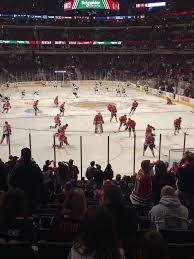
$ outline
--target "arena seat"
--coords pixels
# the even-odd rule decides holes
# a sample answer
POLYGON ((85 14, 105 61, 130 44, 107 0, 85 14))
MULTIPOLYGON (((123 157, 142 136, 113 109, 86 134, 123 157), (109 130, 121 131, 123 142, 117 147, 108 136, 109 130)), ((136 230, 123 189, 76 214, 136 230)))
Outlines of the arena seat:
POLYGON ((16 259, 14 258, 27 259, 25 258, 31 259, 35 258, 35 254, 33 253, 32 246, 31 242, 27 242, 13 241, 7 242, 3 240, 0 240, 0 250, 1 258, 4 259, 16 259))
POLYGON ((194 243, 179 244, 173 243, 169 243, 168 246, 168 253, 171 259, 192 259, 194 255, 194 243))
POLYGON ((38 241, 38 254, 40 259, 55 259, 53 258, 60 259, 67 259, 72 246, 72 243, 65 243, 40 241, 39 243, 38 241))

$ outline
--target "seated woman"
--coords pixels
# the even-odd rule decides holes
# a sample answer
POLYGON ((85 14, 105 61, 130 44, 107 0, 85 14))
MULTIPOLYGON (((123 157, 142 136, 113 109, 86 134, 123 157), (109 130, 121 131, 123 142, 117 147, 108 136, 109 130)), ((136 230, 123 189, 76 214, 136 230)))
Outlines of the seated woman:
POLYGON ((63 206, 59 215, 57 215, 55 220, 54 220, 52 228, 53 238, 54 241, 68 242, 72 242, 79 231, 81 221, 86 212, 87 208, 87 205, 85 196, 84 192, 81 189, 75 188, 68 192, 63 206))
POLYGON ((70 252, 68 259, 93 259, 97 258, 112 259, 124 259, 124 252, 117 238, 116 231, 114 224, 114 221, 110 213, 107 209, 103 208, 96 208, 94 209, 89 209, 86 214, 83 220, 80 233, 74 242, 73 246, 70 252))

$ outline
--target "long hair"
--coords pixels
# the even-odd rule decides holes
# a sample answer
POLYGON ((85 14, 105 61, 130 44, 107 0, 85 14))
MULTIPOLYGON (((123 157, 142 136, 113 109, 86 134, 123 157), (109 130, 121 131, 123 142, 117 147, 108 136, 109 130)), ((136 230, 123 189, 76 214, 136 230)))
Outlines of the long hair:
POLYGON ((74 244, 73 248, 79 253, 83 256, 91 256, 97 259, 120 259, 121 257, 120 252, 118 247, 118 243, 116 235, 112 217, 110 213, 107 209, 101 208, 96 208, 94 209, 89 209, 86 214, 84 218, 81 226, 81 230, 80 234, 74 244))
POLYGON ((75 188, 66 193, 68 194, 67 195, 65 199, 62 211, 65 214, 74 219, 81 219, 84 215, 87 209, 86 199, 85 194, 82 190, 78 188, 75 188))

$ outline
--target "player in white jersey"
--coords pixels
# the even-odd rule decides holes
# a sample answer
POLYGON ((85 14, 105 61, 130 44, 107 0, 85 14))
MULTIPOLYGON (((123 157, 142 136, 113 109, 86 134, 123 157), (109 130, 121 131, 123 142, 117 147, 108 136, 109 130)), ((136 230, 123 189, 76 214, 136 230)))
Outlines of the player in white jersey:
POLYGON ((23 99, 25 97, 25 93, 26 95, 25 89, 21 91, 21 98, 23 99))
POLYGON ((33 94, 37 96, 39 96, 39 90, 35 90, 33 94))
POLYGON ((74 86, 72 89, 72 92, 75 97, 78 98, 78 91, 79 87, 78 86, 74 86))
POLYGON ((120 96, 121 98, 121 90, 119 86, 116 88, 116 96, 120 96))
POLYGON ((125 98, 127 96, 126 92, 126 88, 124 87, 122 87, 122 94, 125 98))
POLYGON ((95 94, 99 93, 99 88, 97 83, 96 82, 94 89, 95 94))

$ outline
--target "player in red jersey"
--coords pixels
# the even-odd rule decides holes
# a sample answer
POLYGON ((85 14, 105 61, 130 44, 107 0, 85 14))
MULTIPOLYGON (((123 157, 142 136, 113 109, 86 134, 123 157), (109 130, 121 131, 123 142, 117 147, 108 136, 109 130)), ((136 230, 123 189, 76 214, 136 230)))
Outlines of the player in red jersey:
POLYGON ((60 131, 62 132, 58 133, 59 145, 60 148, 64 147, 63 146, 63 144, 69 145, 68 140, 67 142, 67 138, 64 131, 60 131))
POLYGON ((33 108, 35 112, 35 116, 37 116, 37 112, 39 111, 38 104, 39 106, 39 100, 35 100, 37 101, 34 101, 33 106, 33 108))
POLYGON ((64 102, 60 105, 59 110, 60 108, 60 116, 64 116, 64 112, 65 110, 64 105, 65 107, 65 102, 64 102))
POLYGON ((152 153, 153 157, 155 157, 154 151, 155 145, 155 135, 153 134, 148 134, 150 135, 146 135, 145 138, 143 153, 143 157, 145 154, 145 152, 147 149, 149 147, 152 153))
POLYGON ((126 114, 120 117, 119 118, 120 123, 119 128, 119 132, 120 130, 122 126, 122 125, 126 125, 127 119, 127 115, 126 114))
POLYGON ((178 135, 181 128, 182 119, 180 116, 179 118, 174 120, 174 134, 175 136, 177 132, 178 133, 178 135))
POLYGON ((148 124, 145 132, 145 136, 152 134, 152 131, 155 131, 155 129, 152 125, 148 124))
POLYGON ((54 118, 54 120, 55 126, 50 126, 50 128, 58 128, 56 127, 61 125, 61 121, 60 116, 58 113, 54 118))
POLYGON ((111 111, 111 114, 110 123, 115 116, 115 118, 117 123, 117 109, 115 105, 112 105, 111 109, 110 113, 111 111))
POLYGON ((108 104, 107 108, 110 113, 112 109, 112 104, 108 104))
POLYGON ((126 126, 125 130, 127 130, 128 128, 129 133, 129 137, 131 137, 131 132, 132 130, 134 135, 137 133, 135 132, 136 122, 135 121, 129 118, 128 119, 127 123, 126 121, 126 126))
POLYGON ((134 113, 139 104, 138 103, 135 99, 134 102, 132 104, 131 110, 129 115, 135 114, 134 113))
POLYGON ((8 145, 10 137, 12 130, 11 131, 11 126, 6 120, 5 123, 3 127, 3 133, 0 144, 2 144, 5 138, 6 138, 6 141, 8 145))
POLYGON ((2 113, 4 113, 6 111, 7 114, 10 109, 11 109, 11 105, 8 99, 3 105, 3 109, 2 113))
POLYGON ((95 133, 103 133, 103 126, 104 122, 103 117, 100 112, 94 117, 93 125, 94 123, 95 127, 95 133))
POLYGON ((68 124, 64 124, 66 125, 60 125, 58 129, 58 133, 63 132, 65 132, 68 126, 68 124))
POLYGON ((54 100, 54 104, 57 108, 59 104, 58 96, 56 96, 54 100))

